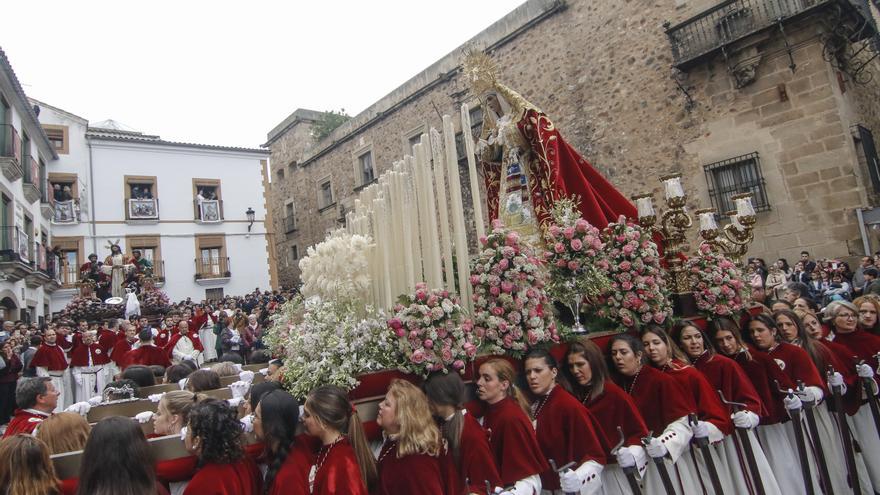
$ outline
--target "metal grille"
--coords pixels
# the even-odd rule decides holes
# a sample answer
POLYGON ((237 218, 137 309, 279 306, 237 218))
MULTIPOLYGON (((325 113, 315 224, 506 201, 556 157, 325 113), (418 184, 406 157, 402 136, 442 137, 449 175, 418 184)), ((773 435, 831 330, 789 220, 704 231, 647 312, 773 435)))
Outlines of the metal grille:
POLYGON ((880 159, 877 152, 872 132, 862 125, 855 125, 854 127, 857 134, 857 143, 861 148, 873 187, 875 192, 880 192, 880 159))
POLYGON ((753 197, 753 203, 756 211, 768 211, 770 207, 766 194, 765 181, 761 172, 760 162, 758 152, 748 154, 709 164, 704 167, 709 193, 713 206, 719 214, 723 215, 727 212, 737 209, 730 197, 742 193, 751 193, 753 197))

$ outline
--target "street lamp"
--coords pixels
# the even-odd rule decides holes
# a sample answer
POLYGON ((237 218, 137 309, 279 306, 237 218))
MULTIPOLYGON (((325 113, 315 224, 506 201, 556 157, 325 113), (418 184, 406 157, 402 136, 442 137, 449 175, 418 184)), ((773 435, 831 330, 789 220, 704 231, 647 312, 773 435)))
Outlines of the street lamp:
POLYGON ((248 228, 248 232, 250 233, 253 225, 255 221, 255 212, 250 206, 246 211, 246 216, 249 223, 248 228))

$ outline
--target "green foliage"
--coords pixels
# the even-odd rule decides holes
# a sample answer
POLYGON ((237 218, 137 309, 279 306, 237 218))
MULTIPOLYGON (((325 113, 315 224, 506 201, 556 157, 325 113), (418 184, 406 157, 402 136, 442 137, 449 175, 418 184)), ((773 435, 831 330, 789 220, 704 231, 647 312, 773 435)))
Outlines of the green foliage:
POLYGON ((314 123, 311 129, 311 137, 315 142, 319 142, 329 135, 337 128, 352 118, 341 108, 338 112, 333 110, 324 112, 321 118, 314 123))

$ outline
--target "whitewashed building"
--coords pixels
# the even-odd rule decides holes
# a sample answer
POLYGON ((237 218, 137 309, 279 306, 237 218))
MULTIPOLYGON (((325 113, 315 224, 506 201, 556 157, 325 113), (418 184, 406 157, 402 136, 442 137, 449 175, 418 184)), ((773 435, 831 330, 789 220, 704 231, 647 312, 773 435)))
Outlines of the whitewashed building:
POLYGON ((32 100, 40 110, 40 122, 49 133, 60 137, 59 160, 47 177, 55 202, 53 214, 53 246, 62 252, 63 288, 53 293, 51 310, 55 312, 63 308, 74 294, 80 268, 94 252, 102 262, 109 254, 109 242, 118 243, 128 256, 136 249, 153 264, 155 277, 172 300, 215 298, 275 287, 274 267, 270 266, 265 218, 266 208, 264 185, 268 150, 238 148, 167 141, 157 136, 134 131, 114 121, 105 121, 91 124, 82 118, 47 104, 32 100))
POLYGON ((52 199, 47 190, 47 167, 53 167, 57 156, 53 144, 41 127, 34 109, 29 102, 4 52, 0 49, 0 320, 41 321, 49 312, 49 295, 60 287, 56 260, 47 250, 51 242, 51 219, 54 214, 52 199))

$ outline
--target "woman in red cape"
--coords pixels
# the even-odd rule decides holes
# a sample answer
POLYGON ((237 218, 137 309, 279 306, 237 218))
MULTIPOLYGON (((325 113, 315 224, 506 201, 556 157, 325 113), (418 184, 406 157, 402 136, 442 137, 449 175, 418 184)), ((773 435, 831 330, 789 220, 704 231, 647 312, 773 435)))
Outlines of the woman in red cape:
POLYGON ((427 398, 417 387, 405 380, 393 379, 384 399, 380 404, 376 422, 382 428, 385 440, 378 457, 378 481, 373 493, 377 495, 419 494, 424 495, 454 495, 453 487, 447 485, 446 473, 448 468, 445 448, 439 431, 431 416, 427 398))
POLYGON ((647 465, 647 457, 640 440, 648 435, 648 430, 642 417, 632 398, 610 379, 604 354, 590 338, 581 337, 570 343, 565 358, 565 365, 563 372, 572 388, 574 396, 591 412, 609 444, 616 444, 623 434, 624 444, 615 452, 605 451, 608 462, 603 469, 601 484, 605 495, 628 495, 632 493, 622 467, 635 467, 639 477, 645 477, 647 465))
POLYGON ((454 474, 457 480, 456 493, 460 495, 485 492, 487 484, 492 487, 501 486, 501 480, 489 447, 488 436, 474 417, 464 408, 465 394, 465 385, 459 374, 438 372, 431 375, 425 382, 423 386, 433 412, 440 424, 440 430, 446 441, 453 461, 457 470, 454 474))
POLYGON ((375 460, 370 450, 363 427, 357 412, 351 403, 345 391, 336 386, 321 386, 311 391, 305 403, 302 418, 306 433, 319 442, 320 447, 310 467, 309 475, 310 493, 316 495, 367 495, 369 486, 375 486, 377 475, 375 460))
POLYGON ((187 431, 184 441, 185 448, 199 458, 199 468, 185 489, 184 495, 262 495, 262 476, 256 464, 245 455, 242 443, 242 429, 236 413, 224 400, 208 399, 193 407, 190 413, 187 431))
POLYGON ((490 448, 503 485, 513 487, 511 491, 517 495, 527 495, 541 492, 542 485, 540 475, 549 468, 538 444, 534 428, 527 413, 528 405, 525 399, 514 383, 515 379, 515 371, 508 361, 500 358, 492 358, 480 365, 477 386, 478 397, 488 405, 482 425, 488 434, 490 448))
MULTIPOLYGON (((681 460, 689 455, 690 441, 692 437, 691 429, 688 425, 688 415, 696 409, 692 399, 672 377, 647 364, 644 346, 638 338, 629 334, 619 334, 612 337, 609 344, 611 360, 617 372, 618 384, 633 400, 653 437, 646 447, 646 454, 653 458, 663 458, 662 462, 673 481, 674 488, 679 495, 700 493, 699 483, 693 472, 680 466, 681 460)), ((656 467, 652 460, 644 478, 645 493, 664 493, 665 490, 656 467)))
POLYGON ((561 489, 565 492, 579 492, 584 489, 590 494, 601 486, 601 473, 606 462, 606 453, 610 448, 593 416, 568 392, 561 386, 557 386, 558 365, 554 357, 545 349, 532 349, 524 359, 525 376, 531 393, 536 399, 531 406, 536 426, 536 437, 546 460, 552 459, 559 467, 574 462, 573 468, 560 474, 550 469, 541 473, 542 489, 554 491, 561 489))
POLYGON ((264 481, 265 491, 270 495, 309 495, 308 469, 314 460, 313 441, 306 435, 296 435, 296 428, 299 421, 299 402, 285 390, 274 390, 262 396, 255 410, 253 422, 254 433, 258 440, 265 444, 264 457, 267 467, 264 481))
MULTIPOLYGON (((722 393, 724 400, 745 404, 745 408, 731 412, 734 427, 745 432, 754 457, 754 463, 758 469, 764 494, 777 494, 781 493, 773 471, 769 467, 765 454, 753 430, 759 424, 761 416, 766 416, 766 411, 757 392, 740 366, 731 359, 716 353, 705 333, 697 326, 686 321, 676 325, 672 330, 670 335, 677 345, 682 349, 698 371, 702 373, 714 389, 722 393)), ((750 475, 747 469, 748 464, 743 448, 739 443, 741 439, 733 435, 727 435, 720 446, 724 449, 728 462, 727 468, 730 472, 730 479, 736 484, 735 493, 745 493, 750 491, 756 482, 750 475)))

